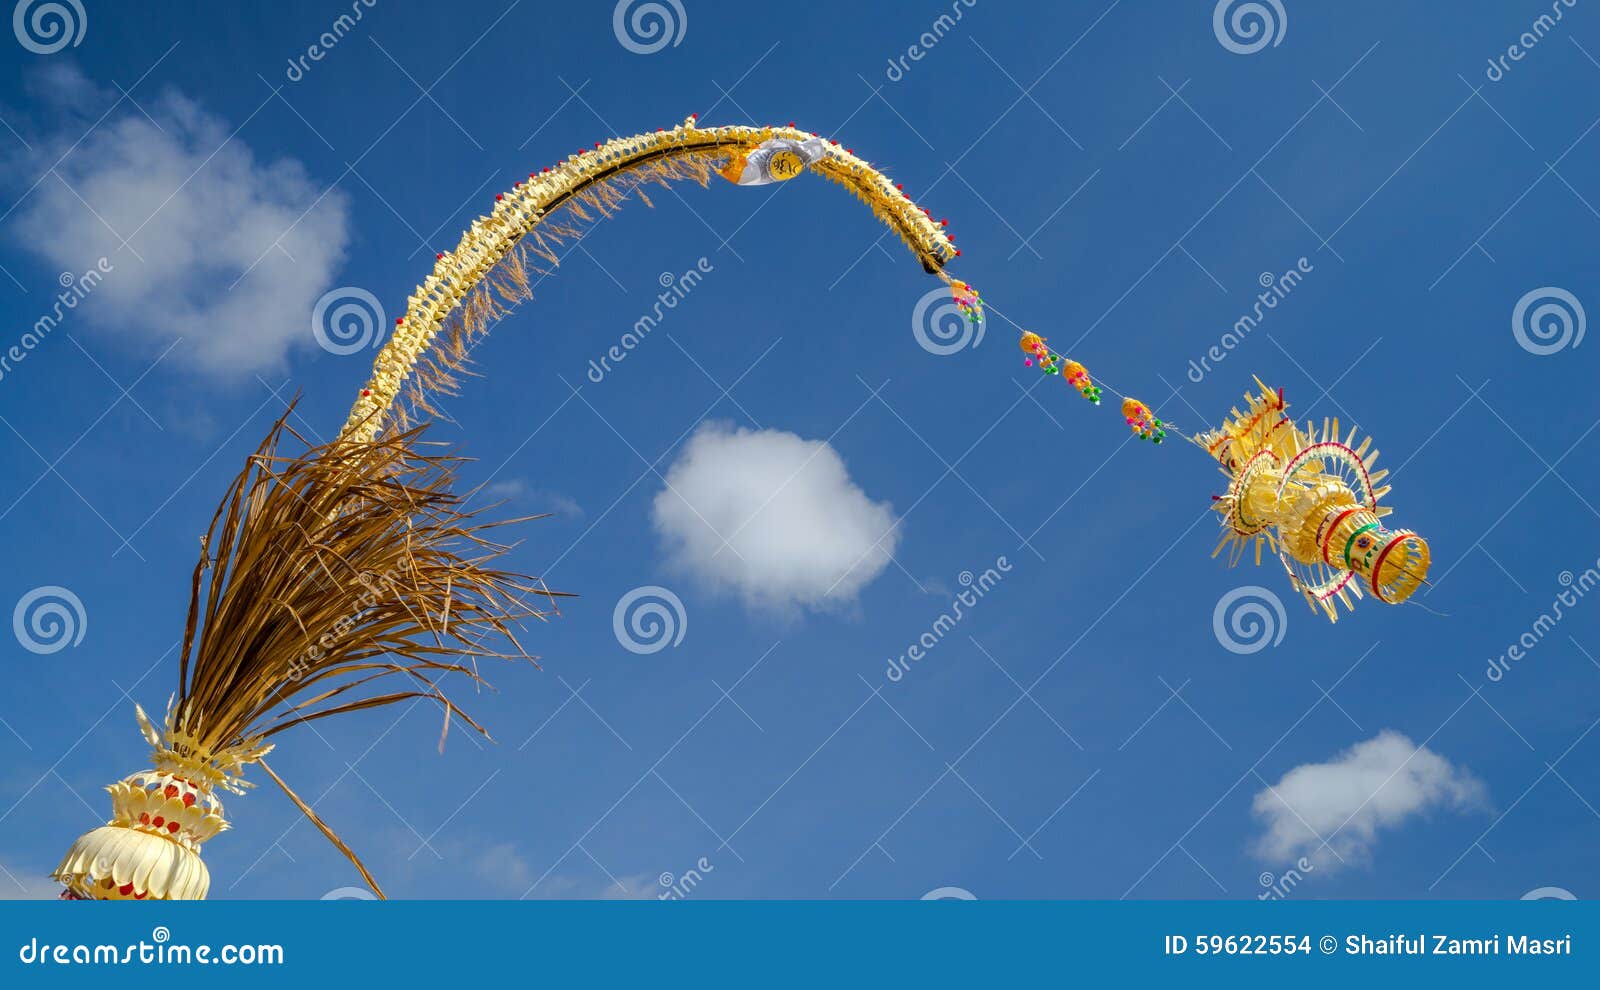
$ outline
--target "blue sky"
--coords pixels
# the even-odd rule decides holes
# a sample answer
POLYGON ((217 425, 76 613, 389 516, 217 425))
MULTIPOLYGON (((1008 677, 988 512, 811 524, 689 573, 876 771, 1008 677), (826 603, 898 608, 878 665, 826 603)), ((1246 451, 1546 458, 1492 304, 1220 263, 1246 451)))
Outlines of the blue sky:
MULTIPOLYGON (((656 897, 695 870, 694 897, 909 898, 953 886, 983 898, 1246 898, 1274 892, 1294 869, 1292 897, 1513 898, 1540 887, 1599 893, 1600 595, 1532 632, 1557 595, 1597 565, 1595 347, 1576 340, 1600 267, 1600 24, 1582 3, 1536 28, 1551 4, 1267 4, 1275 45, 1217 29, 1210 4, 897 4, 864 18, 859 4, 754 5, 683 0, 666 46, 614 31, 612 5, 377 3, 320 58, 291 67, 350 4, 284 3, 257 11, 171 3, 146 11, 87 0, 80 43, 43 55, 5 38, 0 86, 4 343, 10 346, 54 306, 65 272, 109 271, 85 301, 0 378, 1 603, 59 586, 80 602, 67 643, 0 642, 0 863, 6 896, 36 895, 65 845, 105 815, 102 786, 143 766, 132 702, 158 709, 171 691, 195 542, 240 461, 296 391, 305 430, 332 435, 372 356, 317 347, 310 314, 326 291, 363 289, 391 320, 429 266, 501 187, 598 139, 678 123, 801 123, 879 163, 954 230, 964 255, 952 269, 993 303, 982 340, 940 355, 917 345, 912 310, 936 284, 855 201, 811 177, 768 189, 686 186, 602 224, 477 352, 480 368, 437 431, 475 459, 465 479, 551 519, 522 525, 512 564, 580 596, 526 638, 544 665, 494 670, 497 692, 468 699, 497 744, 455 736, 439 756, 435 712, 388 708, 285 738, 273 762, 400 897, 656 897), (1022 367, 1015 325, 1033 329, 1188 430, 1220 422, 1255 376, 1283 388, 1299 417, 1339 416, 1374 436, 1393 474, 1395 519, 1432 541, 1434 586, 1413 608, 1363 603, 1332 626, 1294 599, 1278 567, 1213 561, 1215 466, 1188 446, 1130 443, 1117 415, 1022 367), (829 466, 763 522, 747 568, 679 544, 659 505, 671 474, 705 495, 754 489, 796 444, 829 466), (674 594, 682 640, 648 654, 626 650, 612 626, 618 600, 651 585, 674 594), (1283 601, 1269 644, 1235 653, 1213 629, 1220 599, 1254 585, 1283 601), (873 518, 896 519, 888 554, 823 595, 811 567, 873 518), (1299 267, 1305 279, 1206 375, 1188 371, 1256 301, 1260 276, 1299 267), (885 670, 949 610, 963 580, 1005 559, 999 582, 897 682, 885 670), (664 274, 704 276, 598 384, 585 374, 656 302, 664 274), (1572 323, 1513 332, 1518 301, 1556 291, 1572 323), (1493 681, 1488 664, 1527 633, 1537 644, 1493 681)), ((216 897, 314 897, 359 880, 271 785, 227 804, 236 829, 206 846, 216 897)))

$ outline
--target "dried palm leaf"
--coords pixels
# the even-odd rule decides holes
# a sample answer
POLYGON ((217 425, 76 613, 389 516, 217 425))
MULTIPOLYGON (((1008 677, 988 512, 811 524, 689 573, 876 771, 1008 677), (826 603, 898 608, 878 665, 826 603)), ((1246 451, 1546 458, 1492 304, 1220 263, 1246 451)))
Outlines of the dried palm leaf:
MULTIPOLYGON (((488 686, 478 669, 479 659, 536 661, 519 643, 512 625, 555 613, 558 597, 539 580, 498 569, 493 564, 511 548, 491 539, 493 529, 522 520, 483 521, 453 489, 460 458, 439 452, 418 427, 368 443, 341 441, 285 453, 286 441, 305 444, 287 424, 292 407, 278 421, 235 479, 211 521, 193 577, 177 689, 160 732, 138 711, 151 750, 155 767, 113 786, 114 820, 78 839, 54 874, 74 897, 203 898, 210 882, 198 846, 228 826, 216 790, 242 791, 244 769, 270 753, 270 738, 290 728, 338 715, 417 700, 437 703, 442 712, 441 747, 452 721, 487 736, 485 729, 455 703, 442 685, 449 676, 475 688, 488 686)), ((275 772, 266 770, 310 821, 344 853, 381 896, 375 881, 356 855, 275 772)))

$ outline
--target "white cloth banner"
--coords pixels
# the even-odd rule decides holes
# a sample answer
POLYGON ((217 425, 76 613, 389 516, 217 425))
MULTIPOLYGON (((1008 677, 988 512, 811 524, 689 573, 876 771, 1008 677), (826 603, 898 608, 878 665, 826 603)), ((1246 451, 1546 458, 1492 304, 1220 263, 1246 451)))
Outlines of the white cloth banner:
POLYGON ((807 167, 826 155, 826 143, 820 138, 813 137, 802 141, 783 138, 769 139, 747 153, 733 160, 722 172, 723 176, 741 186, 754 186, 789 180, 799 174, 807 167))

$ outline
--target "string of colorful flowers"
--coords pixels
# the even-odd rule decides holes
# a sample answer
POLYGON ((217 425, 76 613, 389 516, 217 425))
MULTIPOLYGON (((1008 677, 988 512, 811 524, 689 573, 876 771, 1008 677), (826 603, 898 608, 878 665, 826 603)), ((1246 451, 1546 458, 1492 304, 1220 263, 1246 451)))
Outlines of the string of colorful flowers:
MULTIPOLYGON (((1041 373, 1061 377, 1085 399, 1095 405, 1100 405, 1103 388, 1090 375, 1083 364, 1066 358, 1050 348, 1045 337, 1035 332, 1024 331, 1018 345, 1027 356, 1024 361, 1025 366, 1038 368, 1041 373)), ((1124 396, 1120 411, 1134 435, 1158 445, 1166 439, 1168 430, 1177 428, 1160 418, 1141 400, 1124 396)), ((956 304, 970 321, 981 320, 983 315, 982 301, 976 290, 963 281, 951 280, 952 293, 956 304)))

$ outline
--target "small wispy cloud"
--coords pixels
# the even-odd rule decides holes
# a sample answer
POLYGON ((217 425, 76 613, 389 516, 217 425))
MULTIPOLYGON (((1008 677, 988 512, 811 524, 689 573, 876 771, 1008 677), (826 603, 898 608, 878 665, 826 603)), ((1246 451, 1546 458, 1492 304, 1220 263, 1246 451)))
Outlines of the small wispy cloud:
POLYGON ((554 875, 547 878, 529 895, 530 899, 561 900, 643 900, 656 899, 665 888, 658 886, 658 877, 644 874, 616 877, 584 877, 569 875, 554 875))
POLYGON ((0 861, 0 900, 51 900, 59 898, 62 886, 42 872, 18 867, 10 862, 0 861))
POLYGON ((1410 819, 1438 811, 1467 811, 1487 806, 1487 787, 1467 770, 1392 730, 1385 730, 1368 740, 1362 741, 1325 762, 1305 764, 1291 769, 1283 778, 1255 795, 1251 810, 1266 830, 1255 842, 1255 851, 1267 861, 1284 861, 1308 855, 1321 867, 1369 859, 1381 832, 1396 830, 1410 819))
POLYGON ((494 896, 502 895, 520 897, 524 894, 533 899, 570 899, 593 900, 648 899, 656 897, 661 890, 655 876, 641 874, 613 878, 604 874, 558 873, 540 879, 540 872, 531 865, 520 847, 512 841, 495 841, 470 846, 449 844, 447 855, 451 861, 466 861, 472 872, 494 896))
POLYGON ((525 891, 532 882, 534 874, 526 859, 515 845, 509 842, 495 842, 473 850, 470 861, 474 872, 482 879, 497 889, 516 892, 525 891))
POLYGON ((508 479, 493 482, 483 487, 483 495, 491 500, 516 503, 519 507, 534 513, 545 513, 560 518, 574 520, 585 518, 585 513, 581 505, 572 497, 557 491, 534 487, 522 479, 508 479))

